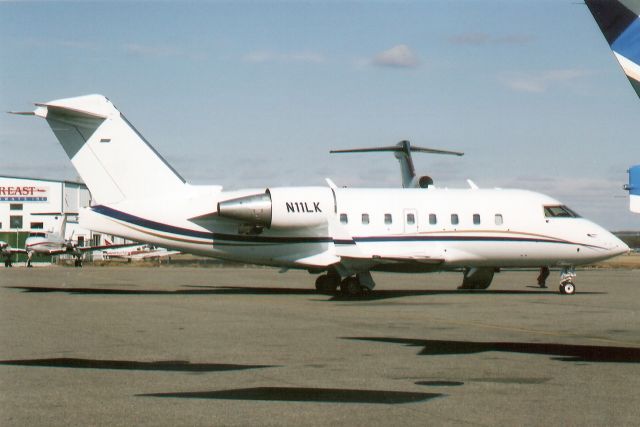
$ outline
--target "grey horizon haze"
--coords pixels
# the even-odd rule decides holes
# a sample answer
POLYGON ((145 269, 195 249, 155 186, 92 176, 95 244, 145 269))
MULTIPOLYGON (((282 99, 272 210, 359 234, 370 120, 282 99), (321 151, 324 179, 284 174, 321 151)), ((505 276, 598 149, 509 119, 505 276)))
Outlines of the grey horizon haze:
MULTIPOLYGON (((562 201, 584 216, 612 230, 640 230, 640 216, 628 212, 627 193, 621 189, 627 179, 626 168, 640 162, 640 145, 634 141, 640 133, 640 104, 586 7, 571 1, 505 1, 335 3, 331 2, 257 3, 195 2, 0 2, 0 108, 4 111, 32 111, 33 103, 93 93, 105 94, 171 165, 191 184, 220 184, 230 188, 325 184, 325 176, 340 186, 400 187, 400 171, 391 153, 329 155, 329 150, 394 144, 404 138, 416 145, 465 152, 464 158, 415 154, 416 171, 432 176, 437 186, 464 189, 467 177, 481 187, 521 188, 545 193, 562 201)), ((59 179, 77 179, 75 171, 45 121, 2 114, 0 118, 0 174, 59 179)))

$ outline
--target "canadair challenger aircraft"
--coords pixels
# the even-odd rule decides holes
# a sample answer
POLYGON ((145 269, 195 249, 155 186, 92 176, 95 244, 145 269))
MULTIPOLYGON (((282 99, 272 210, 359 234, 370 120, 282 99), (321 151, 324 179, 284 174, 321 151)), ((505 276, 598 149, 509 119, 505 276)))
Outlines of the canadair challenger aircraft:
MULTIPOLYGON (((627 252, 630 248, 605 229, 581 217, 557 200, 532 191, 499 189, 436 189, 428 179, 412 179, 403 172, 403 183, 419 185, 421 181, 427 188, 370 189, 338 188, 328 179, 325 187, 278 187, 225 191, 219 186, 190 185, 162 158, 109 100, 102 95, 88 95, 36 104, 36 111, 28 113, 45 119, 91 192, 95 205, 80 212, 80 223, 85 228, 180 251, 240 262, 300 269, 322 274, 316 280, 317 290, 334 293, 339 287, 344 294, 355 295, 374 289, 371 271, 424 272, 461 269, 464 274, 461 288, 486 290, 499 268, 561 268, 560 292, 574 294, 575 266, 599 261, 627 252)), ((411 147, 404 141, 394 149, 405 171, 411 147)))
MULTIPOLYGON (((600 28, 615 57, 638 96, 640 96, 640 0, 587 0, 586 2, 593 16, 600 28)), ((640 164, 629 168, 629 183, 624 187, 630 194, 630 208, 632 212, 640 213, 640 164)))

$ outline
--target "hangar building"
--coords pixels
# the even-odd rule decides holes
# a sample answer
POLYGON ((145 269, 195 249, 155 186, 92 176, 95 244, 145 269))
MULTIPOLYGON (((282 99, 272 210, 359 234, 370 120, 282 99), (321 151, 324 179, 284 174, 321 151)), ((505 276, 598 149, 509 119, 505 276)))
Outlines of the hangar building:
POLYGON ((105 238, 113 243, 121 243, 122 239, 115 239, 111 236, 105 236, 80 227, 78 223, 78 214, 80 209, 91 205, 91 195, 85 184, 79 182, 50 180, 46 179, 0 175, 0 239, 15 247, 24 247, 24 241, 29 234, 35 232, 58 231, 62 223, 62 214, 66 214, 67 220, 65 238, 78 241, 79 246, 96 245, 102 245, 106 243, 105 238))

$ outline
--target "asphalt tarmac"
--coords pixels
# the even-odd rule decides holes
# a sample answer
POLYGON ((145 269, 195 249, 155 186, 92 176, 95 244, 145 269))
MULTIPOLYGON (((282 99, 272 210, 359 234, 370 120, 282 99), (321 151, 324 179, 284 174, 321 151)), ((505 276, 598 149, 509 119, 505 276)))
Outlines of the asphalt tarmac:
POLYGON ((303 272, 280 273, 264 268, 111 267, 0 269, 0 426, 137 425, 167 426, 184 425, 264 426, 275 425, 581 425, 638 425, 640 421, 640 270, 578 270, 576 295, 559 295, 557 287, 558 272, 551 272, 548 290, 535 287, 536 271, 499 273, 488 291, 456 292, 462 274, 446 273, 423 275, 375 274, 378 290, 367 298, 349 299, 318 294, 312 289, 315 277, 303 272))

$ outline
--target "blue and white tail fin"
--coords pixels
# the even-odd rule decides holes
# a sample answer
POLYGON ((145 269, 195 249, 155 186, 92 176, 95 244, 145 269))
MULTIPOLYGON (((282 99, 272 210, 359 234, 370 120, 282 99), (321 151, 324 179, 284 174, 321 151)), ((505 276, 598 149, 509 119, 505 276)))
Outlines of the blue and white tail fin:
POLYGON ((185 181, 153 148, 116 108, 107 98, 101 95, 88 95, 78 97, 56 100, 39 104, 33 114, 45 118, 79 174, 91 192, 94 202, 102 204, 109 204, 131 199, 140 199, 180 191, 185 187, 185 181))
POLYGON ((628 172, 629 174, 629 183, 624 188, 629 191, 630 195, 630 210, 633 212, 640 213, 640 165, 637 165, 630 168, 628 172))
POLYGON ((585 0, 587 5, 611 48, 616 58, 636 92, 640 97, 640 0, 585 0))
MULTIPOLYGON (((630 82, 637 95, 640 97, 640 0, 584 0, 610 46, 616 58, 630 82)), ((629 168, 629 184, 624 187, 630 192, 630 211, 640 213, 640 165, 629 168)))

